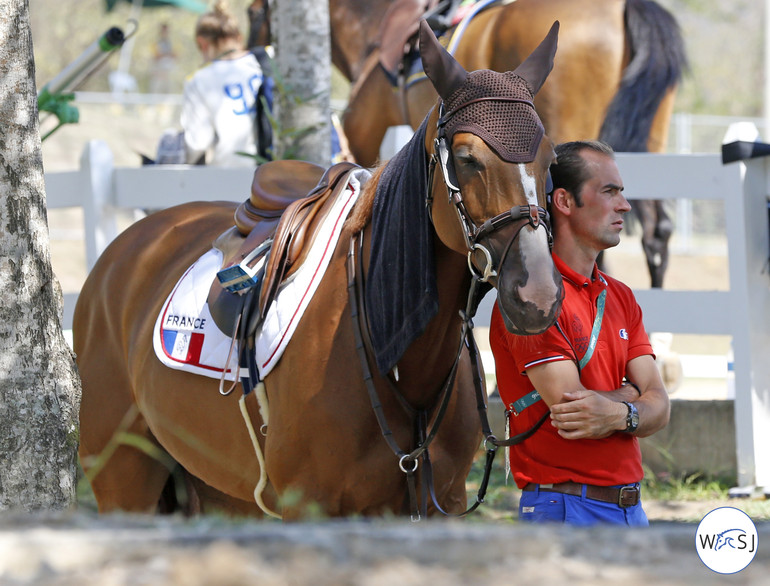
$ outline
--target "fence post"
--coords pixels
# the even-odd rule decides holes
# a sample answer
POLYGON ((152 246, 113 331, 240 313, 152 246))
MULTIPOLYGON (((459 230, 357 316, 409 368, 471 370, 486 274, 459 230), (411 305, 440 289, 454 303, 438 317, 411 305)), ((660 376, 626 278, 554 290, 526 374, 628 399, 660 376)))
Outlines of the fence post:
POLYGON ((726 215, 728 222, 733 218, 735 225, 726 227, 731 238, 727 251, 737 248, 736 255, 729 251, 730 283, 735 324, 733 343, 735 374, 735 417, 738 476, 738 491, 744 491, 763 486, 767 494, 770 490, 770 368, 768 353, 770 346, 770 274, 768 270, 768 258, 770 254, 770 230, 768 214, 768 174, 770 170, 770 156, 740 162, 743 184, 739 202, 726 202, 727 207, 736 207, 736 213, 726 215))
POLYGON ((90 271, 101 253, 118 234, 118 229, 113 201, 113 181, 114 157, 105 141, 91 140, 86 144, 81 159, 81 171, 84 177, 84 185, 86 192, 83 202, 87 270, 90 271))

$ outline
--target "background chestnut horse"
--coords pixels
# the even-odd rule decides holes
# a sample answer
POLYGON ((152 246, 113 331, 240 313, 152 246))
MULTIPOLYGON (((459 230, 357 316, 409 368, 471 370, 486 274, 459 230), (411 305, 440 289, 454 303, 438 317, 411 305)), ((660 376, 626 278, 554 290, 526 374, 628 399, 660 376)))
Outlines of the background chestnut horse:
MULTIPOLYGON (((529 54, 555 20, 561 21, 560 48, 553 72, 534 102, 550 137, 557 143, 572 140, 598 138, 607 142, 618 152, 665 152, 676 88, 685 66, 685 52, 679 28, 672 16, 653 0, 516 0, 488 7, 471 20, 452 53, 466 69, 510 70, 529 54)), ((366 167, 376 163, 380 146, 388 127, 405 124, 416 128, 435 101, 435 92, 426 80, 410 83, 404 88, 395 88, 380 65, 380 27, 389 10, 403 5, 408 12, 436 3, 428 0, 329 0, 333 65, 353 84, 342 126, 355 161, 366 167)), ((674 227, 660 200, 630 200, 642 228, 642 242, 653 287, 661 287, 668 262, 668 241, 674 227)), ((254 0, 252 7, 261 6, 269 0, 254 0)), ((260 41, 265 42, 266 27, 260 41)))
MULTIPOLYGON (((465 481, 481 438, 470 358, 463 345, 458 315, 464 309, 471 281, 467 258, 468 239, 488 249, 496 271, 489 284, 499 286, 499 304, 507 316, 507 325, 524 333, 537 333, 550 326, 557 316, 563 294, 561 279, 550 258, 547 227, 530 217, 537 205, 543 208, 548 167, 554 158, 552 141, 542 134, 542 126, 530 102, 554 64, 557 26, 515 73, 493 74, 501 83, 480 85, 489 72, 467 73, 436 41, 426 26, 422 31, 423 58, 433 84, 443 99, 467 93, 467 88, 485 88, 487 99, 474 106, 476 94, 449 107, 463 109, 477 126, 452 133, 452 119, 442 121, 451 161, 462 195, 450 200, 440 171, 428 182, 428 157, 433 153, 439 109, 432 111, 422 127, 400 154, 368 179, 343 230, 318 289, 305 312, 281 359, 263 381, 269 401, 269 424, 264 437, 256 431, 269 483, 263 495, 266 509, 297 519, 315 502, 325 515, 404 513, 409 509, 405 476, 399 460, 383 438, 367 394, 364 370, 373 370, 372 380, 394 441, 407 452, 417 448, 416 412, 430 421, 435 419, 444 385, 456 364, 457 372, 441 424, 429 448, 438 504, 447 511, 461 512, 466 501, 465 481), (414 288, 403 265, 393 266, 396 258, 428 280, 418 291, 427 308, 419 318, 410 314, 415 306, 405 305, 413 335, 393 337, 405 347, 384 366, 377 352, 376 368, 358 360, 351 304, 348 294, 348 262, 353 236, 362 237, 361 262, 366 270, 366 283, 376 282, 376 274, 400 292, 414 288), (495 135, 495 151, 479 135, 489 135, 487 117, 510 116, 512 109, 529 123, 525 131, 515 126, 495 135), (466 228, 496 218, 494 231, 482 230, 469 235, 466 228), (400 226, 396 213, 410 226, 394 238, 389 231, 400 226), (520 207, 528 211, 523 221, 508 222, 520 207), (415 189, 392 189, 392 182, 413 182, 415 189)), ((73 321, 74 347, 83 384, 80 455, 101 510, 156 511, 174 462, 183 468, 195 509, 261 514, 254 504, 255 486, 260 481, 260 463, 241 412, 237 392, 223 397, 217 380, 164 367, 153 352, 153 325, 165 299, 185 270, 209 249, 213 240, 232 225, 235 203, 191 203, 154 213, 125 230, 103 253, 81 290, 73 321)), ((383 293, 379 287, 369 286, 370 323, 376 321, 375 313, 397 314, 395 294, 382 296, 383 305, 372 309, 370 301, 383 293)), ((417 495, 424 484, 424 459, 419 461, 417 495)), ((255 413, 251 421, 258 431, 264 421, 255 413)))

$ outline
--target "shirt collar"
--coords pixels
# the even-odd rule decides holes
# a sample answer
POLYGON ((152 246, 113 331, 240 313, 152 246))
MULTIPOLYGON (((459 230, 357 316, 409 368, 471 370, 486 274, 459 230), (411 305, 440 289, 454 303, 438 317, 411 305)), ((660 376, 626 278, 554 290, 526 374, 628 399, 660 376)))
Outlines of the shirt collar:
POLYGON ((577 289, 586 288, 595 283, 602 288, 607 286, 606 280, 598 268, 597 264, 594 263, 591 279, 575 271, 566 264, 555 252, 552 256, 556 267, 563 277, 564 280, 570 283, 577 289))

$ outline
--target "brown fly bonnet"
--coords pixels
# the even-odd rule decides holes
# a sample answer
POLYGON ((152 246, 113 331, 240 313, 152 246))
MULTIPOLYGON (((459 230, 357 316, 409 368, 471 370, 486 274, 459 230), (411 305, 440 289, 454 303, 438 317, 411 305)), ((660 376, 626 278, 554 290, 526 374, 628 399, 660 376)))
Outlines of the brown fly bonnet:
POLYGON ((502 73, 489 70, 479 70, 468 73, 455 61, 453 73, 437 84, 430 71, 430 64, 424 62, 426 73, 434 82, 443 101, 443 110, 439 126, 443 126, 443 132, 449 145, 456 132, 468 132, 484 140, 504 161, 515 163, 533 162, 544 133, 543 125, 534 108, 533 99, 553 67, 553 58, 559 26, 556 21, 542 44, 515 71, 502 73))
POLYGON ((445 129, 448 144, 456 132, 468 132, 481 138, 505 161, 515 163, 528 163, 534 159, 545 131, 532 102, 534 94, 524 79, 512 72, 500 73, 489 70, 478 70, 469 74, 465 83, 445 101, 446 112, 442 118, 446 120, 445 129))

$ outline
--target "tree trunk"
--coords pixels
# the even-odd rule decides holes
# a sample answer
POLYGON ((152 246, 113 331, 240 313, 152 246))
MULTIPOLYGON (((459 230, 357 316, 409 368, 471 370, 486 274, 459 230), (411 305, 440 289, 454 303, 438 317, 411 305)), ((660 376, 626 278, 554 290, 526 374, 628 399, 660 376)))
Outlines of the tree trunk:
POLYGON ((0 510, 15 509, 28 511, 61 510, 75 504, 80 384, 72 354, 61 331, 62 294, 51 268, 44 181, 38 117, 28 0, 6 0, 0 3, 0 252, 0 289, 3 293, 0 313, 0 510))
POLYGON ((278 158, 292 158, 305 160, 328 166, 331 160, 330 104, 331 76, 329 17, 328 3, 315 0, 276 0, 272 14, 273 18, 276 53, 276 62, 279 76, 286 88, 286 92, 279 92, 277 103, 278 119, 281 130, 278 142, 278 158))

